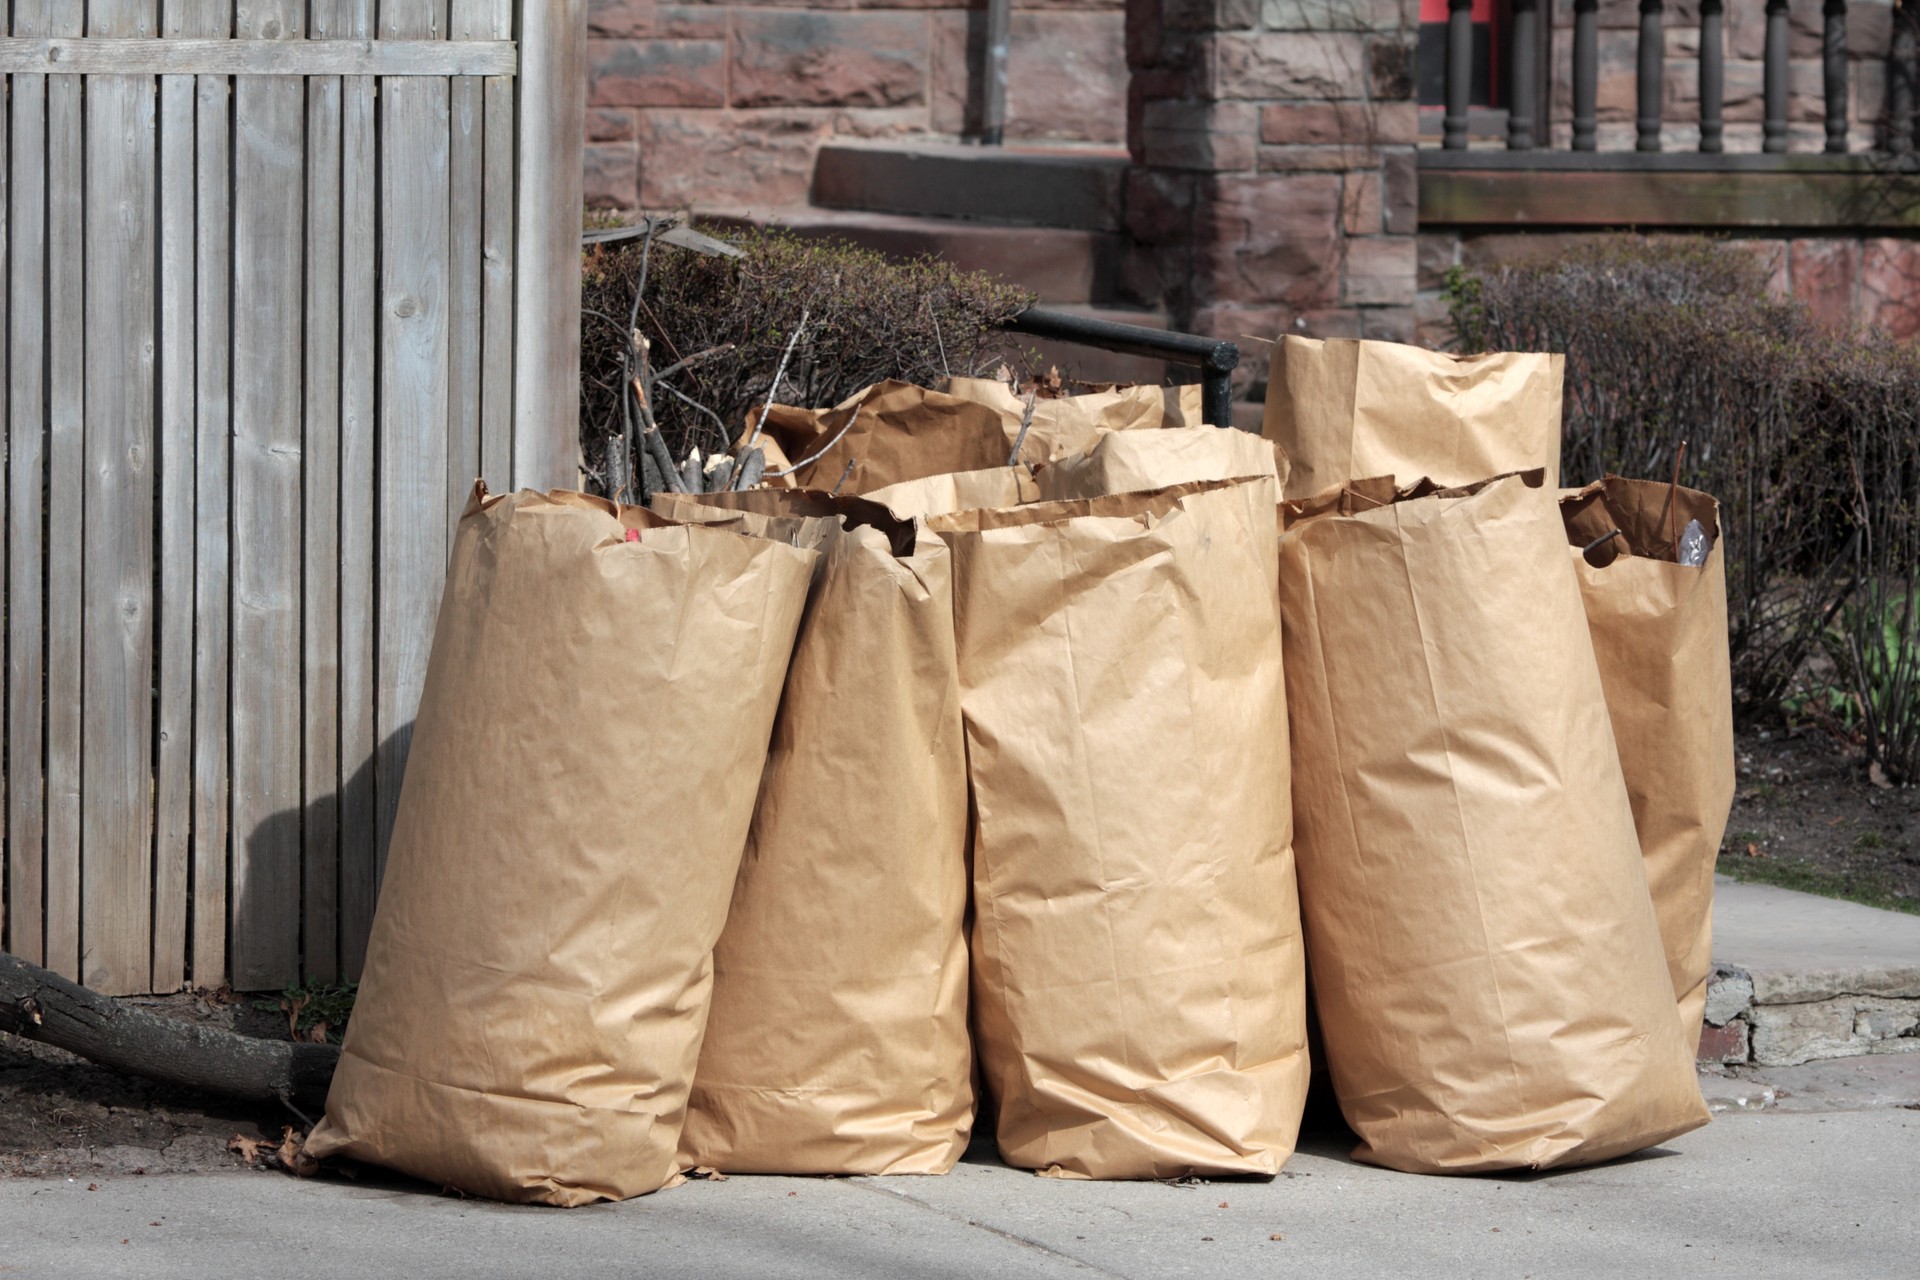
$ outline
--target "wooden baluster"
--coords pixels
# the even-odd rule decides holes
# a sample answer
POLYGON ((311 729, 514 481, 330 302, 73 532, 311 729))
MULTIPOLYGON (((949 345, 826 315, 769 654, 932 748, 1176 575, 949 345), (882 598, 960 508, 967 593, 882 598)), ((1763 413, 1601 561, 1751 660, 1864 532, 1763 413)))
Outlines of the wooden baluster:
POLYGON ((1723 148, 1724 58, 1723 22, 1723 0, 1702 0, 1701 9, 1699 79, 1700 114, 1700 151, 1704 153, 1721 153, 1723 148))
POLYGON ((1446 47, 1445 103, 1443 126, 1443 149, 1466 149, 1468 145, 1468 118, 1473 64, 1472 0, 1450 0, 1446 47))
POLYGON ((1538 68, 1539 35, 1538 22, 1539 0, 1513 0, 1511 30, 1512 45, 1511 80, 1509 99, 1508 149, 1513 150, 1534 150, 1539 77, 1538 68))
POLYGON ((1825 0, 1823 11, 1824 23, 1822 54, 1825 97, 1825 152, 1839 154, 1847 152, 1849 129, 1849 90, 1846 28, 1847 20, 1847 0, 1825 0))
POLYGON ((1920 70, 1920 48, 1920 0, 1902 0, 1893 16, 1894 25, 1889 70, 1889 121, 1888 150, 1895 155, 1910 155, 1913 149, 1915 117, 1915 82, 1920 70))
POLYGON ((1664 0, 1641 0, 1637 76, 1636 150, 1642 152, 1660 152, 1664 91, 1664 0))
POLYGON ((1598 0, 1576 0, 1573 52, 1573 125, 1572 149, 1592 152, 1596 147, 1598 54, 1598 0))
POLYGON ((1789 0, 1767 0, 1764 51, 1764 93, 1763 152, 1784 153, 1788 146, 1787 127, 1789 60, 1789 0))

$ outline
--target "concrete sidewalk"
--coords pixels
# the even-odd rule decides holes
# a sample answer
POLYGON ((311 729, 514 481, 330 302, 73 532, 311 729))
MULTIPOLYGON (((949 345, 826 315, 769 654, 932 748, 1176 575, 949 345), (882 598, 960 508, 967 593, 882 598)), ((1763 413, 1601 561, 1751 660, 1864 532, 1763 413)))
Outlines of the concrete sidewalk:
POLYGON ((1920 1170, 1920 1052, 1910 1013, 1920 1002, 1920 919, 1765 887, 1720 881, 1716 906, 1716 1015, 1765 1053, 1808 1025, 1826 1029, 1797 1043, 1851 1056, 1780 1066, 1743 1063, 1702 1080, 1721 1118, 1652 1152, 1597 1168, 1512 1177, 1426 1178, 1375 1169, 1347 1159, 1353 1140, 1324 1101, 1310 1113, 1298 1154, 1273 1182, 1219 1181, 1190 1186, 1055 1181, 1001 1166, 987 1137, 945 1178, 733 1179, 694 1183, 623 1204, 564 1211, 465 1201, 378 1171, 301 1181, 273 1172, 0 1179, 0 1276, 171 1279, 261 1271, 283 1280, 311 1277, 603 1277, 609 1274, 766 1277, 1189 1276, 1738 1276, 1743 1277, 1912 1275, 1920 1238, 1911 1200, 1920 1170))
POLYGON ((836 1179, 742 1178, 683 1186, 622 1204, 572 1210, 509 1207, 452 1198, 400 1181, 297 1180, 275 1173, 119 1177, 95 1182, 0 1182, 0 1273, 57 1280, 196 1280, 245 1272, 289 1280, 328 1276, 437 1278, 653 1276, 787 1278, 1051 1276, 1337 1277, 1628 1276, 1848 1277, 1912 1275, 1919 1236, 1910 1199, 1920 1160, 1920 1112, 1733 1115, 1642 1156, 1597 1168, 1509 1178, 1421 1178, 1353 1164, 1337 1127, 1309 1136, 1282 1176, 1268 1183, 1218 1181, 1195 1186, 1057 1181, 1002 1167, 981 1148, 947 1178, 836 1179))
POLYGON ((1716 877, 1713 954, 1719 970, 1709 992, 1704 1048, 1715 1061, 1784 1068, 1823 1059, 1920 1051, 1920 918, 1837 900, 1716 877))

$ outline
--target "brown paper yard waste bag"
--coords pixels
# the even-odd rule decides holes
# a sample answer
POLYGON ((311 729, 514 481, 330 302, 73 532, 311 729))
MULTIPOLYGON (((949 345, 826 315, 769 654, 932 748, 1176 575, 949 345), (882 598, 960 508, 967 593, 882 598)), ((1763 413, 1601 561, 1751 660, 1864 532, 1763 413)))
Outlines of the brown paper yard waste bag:
MULTIPOLYGON (((1035 392, 1024 457, 1037 464, 1052 462, 1090 448, 1105 432, 1197 426, 1202 423, 1201 387, 1198 383, 1175 386, 1143 384, 1088 387, 1079 394, 1064 394, 1043 387, 1035 392)), ((987 405, 999 414, 1009 447, 1017 440, 1023 423, 1027 421, 1027 397, 1000 378, 953 378, 948 381, 947 393, 987 405)))
POLYGON ((1012 453, 997 412, 985 404, 899 381, 887 381, 865 388, 831 409, 815 409, 775 404, 768 411, 762 438, 770 437, 792 462, 793 472, 779 484, 858 495, 892 484, 948 472, 962 472, 1006 465, 1012 453))
POLYGON ((1311 975, 1332 1078, 1345 1118, 1361 1139, 1356 1157, 1405 1171, 1440 1173, 1547 1167, 1604 1160, 1661 1142, 1709 1119, 1677 1019, 1590 638, 1553 494, 1535 473, 1496 480, 1470 493, 1361 501, 1292 523, 1280 543, 1288 705, 1293 726, 1296 844, 1311 975))
POLYGON ((727 923, 716 948, 712 1005, 681 1142, 682 1162, 732 1172, 819 1174, 945 1173, 965 1150, 972 1123, 972 1056, 966 1021, 966 775, 954 647, 950 555, 940 539, 872 503, 804 491, 764 490, 668 498, 676 510, 701 502, 783 516, 841 515, 847 528, 829 538, 795 650, 727 923))
POLYGON ((1261 477, 1286 478, 1288 467, 1285 454, 1269 441, 1245 431, 1203 425, 1191 427, 1101 435, 1087 450, 1038 469, 1035 478, 1041 501, 1070 500, 1165 488, 1189 483, 1261 477))
POLYGON ((1395 343, 1338 339, 1319 340, 1286 335, 1272 348, 1263 435, 1284 447, 1293 467, 1283 491, 1288 499, 1305 498, 1350 481, 1393 474, 1406 481, 1426 476, 1441 485, 1466 485, 1506 472, 1545 468, 1549 490, 1558 484, 1564 356, 1557 354, 1496 353, 1463 357, 1395 343))
POLYGON ((1659 482, 1612 478, 1561 496, 1561 506, 1658 921, 1683 1032, 1697 1052, 1711 963, 1711 917, 1714 867, 1736 785, 1724 567, 1716 502, 1704 493, 1659 482), (1676 536, 1697 519, 1712 543, 1704 564, 1684 565, 1674 559, 1676 536), (1620 530, 1583 557, 1580 550, 1620 530))
POLYGON ((938 474, 887 486, 864 495, 870 500, 881 504, 900 516, 931 517, 963 510, 1014 506, 1037 500, 1040 492, 1030 469, 1023 465, 1002 465, 976 471, 938 474))
POLYGON ((960 513, 930 521, 954 550, 960 679, 974 807, 974 986, 977 1047, 998 1114, 998 1148, 1008 1163, 1070 1178, 1132 1178, 1275 1173, 1296 1139, 1306 1087, 1302 960, 1290 842, 1287 739, 1276 593, 1276 483, 1266 478, 1083 501, 960 513))
POLYGON ((310 1152, 376 1161, 426 1180, 491 1198, 573 1205, 652 1192, 676 1175, 678 1140, 706 1016, 713 947, 725 919, 784 675, 816 554, 715 526, 689 526, 578 494, 525 492, 490 499, 479 487, 458 528, 354 1018, 310 1152))

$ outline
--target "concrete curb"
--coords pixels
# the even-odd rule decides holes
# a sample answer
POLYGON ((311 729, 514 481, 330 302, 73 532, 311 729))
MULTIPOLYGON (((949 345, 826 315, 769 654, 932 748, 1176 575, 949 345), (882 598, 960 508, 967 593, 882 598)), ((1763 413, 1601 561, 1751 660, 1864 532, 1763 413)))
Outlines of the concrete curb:
POLYGON ((1785 1068, 1819 1060, 1876 1054, 1920 1052, 1920 917, 1738 881, 1716 878, 1714 971, 1709 984, 1700 1057, 1703 1062, 1785 1068))

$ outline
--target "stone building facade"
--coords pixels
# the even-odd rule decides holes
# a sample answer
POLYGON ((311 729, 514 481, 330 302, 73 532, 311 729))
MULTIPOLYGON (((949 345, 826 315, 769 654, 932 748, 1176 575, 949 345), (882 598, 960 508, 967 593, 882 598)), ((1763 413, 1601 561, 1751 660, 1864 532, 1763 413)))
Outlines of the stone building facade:
MULTIPOLYGON (((1725 235, 1767 261, 1775 284, 1836 322, 1856 317, 1908 335, 1920 330, 1920 197, 1861 157, 1813 157, 1826 143, 1825 0, 1789 0, 1789 160, 1760 158, 1765 7, 1759 0, 1725 3, 1725 157, 1698 158, 1700 0, 1664 3, 1663 157, 1633 158, 1641 0, 1598 0, 1598 152, 1570 153, 1573 0, 1536 0, 1551 31, 1542 151, 1517 156, 1504 150, 1504 111, 1476 107, 1469 150, 1438 151, 1439 110, 1419 101, 1436 0, 1014 0, 1008 90, 1008 149, 1116 167, 1110 223, 1077 223, 1117 265, 1081 271, 1109 282, 1102 296, 1049 297, 1048 268, 1069 242, 1037 239, 1047 227, 995 228, 910 208, 928 247, 982 265, 1037 272, 1047 300, 1116 309, 1226 338, 1292 332, 1443 341, 1439 287, 1450 265, 1490 265, 1571 240, 1642 233, 1725 235)), ((983 9, 940 0, 778 0, 757 4, 594 0, 589 45, 588 194, 599 205, 691 208, 822 232, 833 229, 897 250, 919 243, 895 206, 814 216, 815 172, 823 147, 876 151, 957 141, 977 124, 983 9)), ((1848 144, 1856 154, 1886 148, 1891 136, 1889 66, 1898 0, 1853 0, 1846 7, 1848 144)), ((1502 16, 1516 0, 1475 0, 1502 16)))

